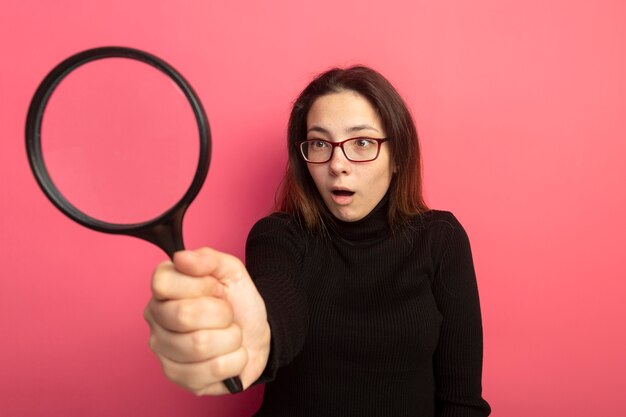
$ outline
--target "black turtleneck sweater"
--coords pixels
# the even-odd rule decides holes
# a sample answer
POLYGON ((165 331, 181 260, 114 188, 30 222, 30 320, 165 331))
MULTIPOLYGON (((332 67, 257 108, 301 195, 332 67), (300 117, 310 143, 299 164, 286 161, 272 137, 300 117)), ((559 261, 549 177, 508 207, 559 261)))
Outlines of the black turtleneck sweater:
POLYGON ((482 327, 478 294, 469 241, 463 228, 450 212, 432 211, 416 217, 403 229, 392 234, 386 219, 387 204, 384 199, 366 218, 356 222, 334 221, 327 235, 314 235, 304 230, 293 217, 285 214, 274 214, 259 221, 250 232, 246 252, 247 267, 266 304, 272 335, 269 363, 259 382, 267 382, 262 406, 256 415, 260 417, 434 417, 487 416, 491 410, 481 395, 482 349, 482 327))

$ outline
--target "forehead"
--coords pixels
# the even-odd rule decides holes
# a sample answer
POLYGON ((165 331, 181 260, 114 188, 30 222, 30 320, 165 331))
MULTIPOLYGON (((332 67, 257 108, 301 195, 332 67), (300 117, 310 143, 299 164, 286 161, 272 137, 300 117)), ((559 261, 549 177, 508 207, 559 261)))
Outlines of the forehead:
POLYGON ((314 128, 319 128, 330 131, 339 130, 349 130, 357 126, 369 126, 377 130, 382 131, 382 126, 380 118, 376 110, 367 99, 360 94, 352 90, 343 90, 318 97, 313 103, 307 115, 307 130, 314 128))

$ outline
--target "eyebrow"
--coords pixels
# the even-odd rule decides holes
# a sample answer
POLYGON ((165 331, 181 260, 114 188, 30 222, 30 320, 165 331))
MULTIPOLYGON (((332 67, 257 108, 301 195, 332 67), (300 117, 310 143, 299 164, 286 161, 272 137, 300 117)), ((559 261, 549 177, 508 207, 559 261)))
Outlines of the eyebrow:
MULTIPOLYGON (((362 124, 360 125, 356 125, 346 129, 346 132, 353 133, 351 132, 356 132, 364 130, 371 130, 377 132, 379 132, 379 130, 370 125, 366 124, 362 124)), ((330 135, 330 132, 326 129, 320 126, 315 125, 313 126, 307 130, 307 134, 309 132, 317 132, 326 134, 330 135)))

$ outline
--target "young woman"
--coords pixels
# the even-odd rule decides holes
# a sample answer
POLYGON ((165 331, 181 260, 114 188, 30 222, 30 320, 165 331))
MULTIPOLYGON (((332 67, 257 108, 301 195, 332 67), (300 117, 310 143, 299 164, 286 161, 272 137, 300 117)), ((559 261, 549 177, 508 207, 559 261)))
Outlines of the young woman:
POLYGON ((153 297, 146 309, 146 318, 151 327, 151 345, 169 379, 198 394, 222 394, 227 392, 221 381, 240 374, 244 389, 254 383, 266 383, 263 403, 256 416, 379 416, 487 416, 491 410, 481 396, 482 330, 479 300, 469 242, 465 231, 451 213, 426 209, 421 192, 420 157, 417 133, 406 105, 390 83, 376 71, 365 67, 329 70, 310 82, 294 104, 288 128, 289 166, 279 194, 278 212, 259 221, 249 234, 246 251, 246 266, 233 257, 207 248, 177 253, 173 261, 160 264, 153 277, 153 297))

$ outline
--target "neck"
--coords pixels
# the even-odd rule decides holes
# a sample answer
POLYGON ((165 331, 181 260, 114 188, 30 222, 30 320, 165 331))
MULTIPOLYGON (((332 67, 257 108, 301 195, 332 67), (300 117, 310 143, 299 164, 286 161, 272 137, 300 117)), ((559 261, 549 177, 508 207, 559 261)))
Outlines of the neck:
POLYGON ((369 214, 362 219, 352 222, 343 221, 333 217, 329 224, 329 229, 332 234, 336 234, 348 241, 357 242, 362 242, 376 240, 382 237, 388 236, 391 232, 389 226, 387 217, 389 205, 389 197, 386 193, 385 195, 369 214))

